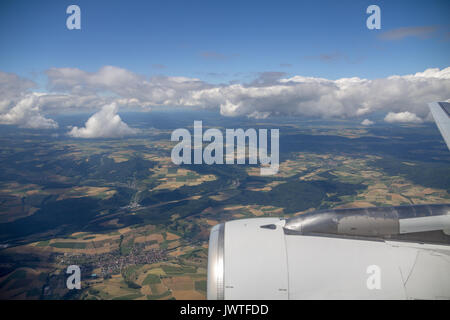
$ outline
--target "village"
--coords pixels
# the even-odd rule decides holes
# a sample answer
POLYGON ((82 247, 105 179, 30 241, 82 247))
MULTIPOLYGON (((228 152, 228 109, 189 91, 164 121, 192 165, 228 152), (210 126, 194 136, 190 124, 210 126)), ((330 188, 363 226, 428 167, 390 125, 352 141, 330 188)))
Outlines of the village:
POLYGON ((125 255, 121 254, 120 250, 116 250, 106 253, 92 255, 81 253, 66 253, 62 255, 57 255, 56 260, 57 264, 65 266, 73 265, 77 265, 80 267, 83 277, 88 277, 95 278, 99 277, 108 278, 112 275, 119 274, 125 269, 130 266, 145 264, 151 264, 167 260, 166 251, 159 249, 152 249, 144 250, 144 245, 140 244, 134 244, 129 253, 125 255), (94 270, 98 270, 98 269, 102 270, 99 274, 91 272, 94 270))

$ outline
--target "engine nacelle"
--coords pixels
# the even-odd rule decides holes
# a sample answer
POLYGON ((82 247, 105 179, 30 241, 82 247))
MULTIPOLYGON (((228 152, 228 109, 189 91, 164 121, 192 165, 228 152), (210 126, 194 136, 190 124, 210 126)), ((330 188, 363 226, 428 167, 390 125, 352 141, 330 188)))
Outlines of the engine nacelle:
POLYGON ((207 299, 395 299, 419 298, 424 299, 450 298, 450 252, 448 231, 450 224, 450 213, 448 205, 438 206, 427 206, 380 208, 332 210, 301 215, 287 220, 278 218, 259 218, 236 220, 216 225, 211 232, 209 245, 207 299), (418 241, 419 237, 426 241, 418 241))

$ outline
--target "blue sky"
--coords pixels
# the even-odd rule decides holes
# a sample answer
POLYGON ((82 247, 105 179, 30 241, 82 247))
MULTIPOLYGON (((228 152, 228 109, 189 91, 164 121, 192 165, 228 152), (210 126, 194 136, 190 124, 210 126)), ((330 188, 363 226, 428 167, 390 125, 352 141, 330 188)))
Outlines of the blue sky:
POLYGON ((211 1, 184 0, 180 1, 41 1, 3 0, 0 9, 0 71, 17 73, 45 85, 44 71, 52 67, 72 67, 93 72, 106 65, 114 65, 146 76, 159 75, 195 77, 211 83, 234 81, 244 82, 251 81, 259 72, 272 71, 285 72, 289 75, 300 75, 333 79, 356 76, 371 79, 385 77, 394 74, 411 74, 431 67, 444 68, 450 65, 449 17, 450 1, 260 1, 211 1), (80 5, 82 17, 82 31, 66 29, 66 7, 71 4, 80 5), (381 30, 367 30, 366 25, 366 9, 372 3, 381 7, 381 30), (428 30, 424 33, 391 39, 382 38, 384 33, 397 29, 416 27, 415 31, 428 30))
POLYGON ((28 128, 57 129, 58 123, 51 117, 56 114, 89 112, 97 124, 75 132, 86 138, 104 137, 104 128, 111 128, 107 133, 123 132, 126 124, 114 120, 119 112, 133 111, 150 112, 156 108, 175 108, 211 110, 227 117, 245 116, 249 118, 264 119, 280 116, 292 116, 302 118, 355 119, 369 126, 381 121, 392 123, 421 123, 432 120, 427 104, 431 101, 450 101, 450 4, 449 0, 411 1, 340 0, 336 1, 191 0, 126 1, 80 0, 35 1, 1 0, 0 6, 0 123, 28 128), (370 30, 366 27, 367 9, 372 3, 381 7, 381 30, 370 30), (74 3, 81 8, 81 30, 68 30, 66 9, 74 3))

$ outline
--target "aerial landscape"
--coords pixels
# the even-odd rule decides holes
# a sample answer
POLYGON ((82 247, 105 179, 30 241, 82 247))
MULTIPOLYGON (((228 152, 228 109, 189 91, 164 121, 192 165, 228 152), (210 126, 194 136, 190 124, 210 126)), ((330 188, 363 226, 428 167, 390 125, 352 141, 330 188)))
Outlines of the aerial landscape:
MULTIPOLYGON (((326 122, 277 119, 281 129, 280 162, 279 175, 261 177, 257 166, 243 165, 222 166, 196 165, 174 165, 170 159, 171 143, 169 139, 172 112, 156 112, 144 117, 130 114, 128 122, 139 121, 134 127, 152 128, 138 136, 122 139, 76 140, 66 136, 42 133, 24 129, 19 133, 2 127, 1 177, 0 194, 1 205, 0 224, 2 249, 0 253, 0 283, 2 298, 67 299, 204 299, 206 288, 206 265, 208 237, 212 226, 231 219, 270 216, 295 216, 311 210, 329 208, 382 206, 448 202, 450 198, 450 169, 447 164, 450 156, 434 124, 405 125, 394 128, 384 125, 368 129, 349 120, 332 125, 326 122), (65 267, 73 264, 82 266, 83 289, 74 293, 65 287, 65 267)), ((271 121, 240 119, 240 127, 271 126, 271 121)), ((208 125, 219 127, 227 122, 219 116, 209 118, 208 125)), ((198 116, 193 112, 186 114, 185 126, 193 125, 189 118, 198 116)))
MULTIPOLYGON (((4 1, 0 10, 0 123, 0 300, 20 299, 121 300, 202 300, 207 298, 208 242, 212 227, 235 218, 292 217, 316 210, 335 208, 357 208, 450 203, 450 153, 427 107, 430 101, 450 101, 449 4, 443 1, 413 2, 410 16, 402 15, 409 2, 381 3, 382 27, 373 30, 366 26, 368 2, 344 1, 346 6, 327 1, 315 6, 313 1, 251 4, 178 1, 163 4, 150 1, 135 2, 79 1, 81 24, 71 18, 67 1, 51 2, 4 1), (275 174, 262 175, 260 170, 268 164, 248 161, 238 164, 174 163, 172 152, 177 143, 171 136, 180 127, 194 133, 194 121, 203 120, 203 132, 209 129, 224 132, 230 128, 279 130, 279 165, 275 174), (67 288, 67 267, 73 265, 81 266, 81 290, 67 288)), ((245 139, 245 159, 249 158, 251 144, 245 139)), ((271 141, 271 154, 277 151, 271 141)))

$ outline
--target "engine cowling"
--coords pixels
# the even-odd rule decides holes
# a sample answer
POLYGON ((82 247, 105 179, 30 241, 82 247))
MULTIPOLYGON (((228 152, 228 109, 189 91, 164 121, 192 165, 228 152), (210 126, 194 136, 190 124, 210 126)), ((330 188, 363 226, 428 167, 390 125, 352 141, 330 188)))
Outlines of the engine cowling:
POLYGON ((207 299, 395 299, 418 298, 425 299, 450 298, 450 252, 449 247, 450 211, 447 205, 421 206, 332 210, 305 214, 290 219, 272 218, 260 218, 236 220, 216 225, 211 231, 209 246, 207 292, 207 299))

